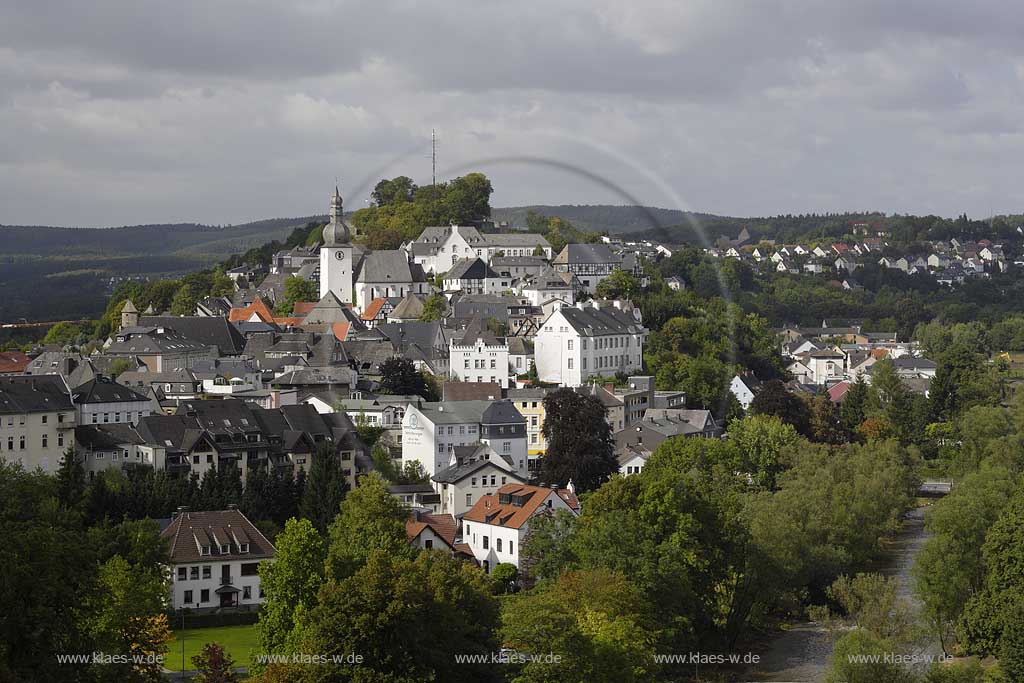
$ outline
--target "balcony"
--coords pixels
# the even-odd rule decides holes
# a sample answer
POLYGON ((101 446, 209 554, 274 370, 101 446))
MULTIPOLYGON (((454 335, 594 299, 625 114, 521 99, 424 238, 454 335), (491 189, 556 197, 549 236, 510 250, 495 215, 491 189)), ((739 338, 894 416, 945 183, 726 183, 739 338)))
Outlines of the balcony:
POLYGON ((229 585, 233 585, 233 577, 229 575, 227 576, 222 575, 220 578, 220 586, 229 585))

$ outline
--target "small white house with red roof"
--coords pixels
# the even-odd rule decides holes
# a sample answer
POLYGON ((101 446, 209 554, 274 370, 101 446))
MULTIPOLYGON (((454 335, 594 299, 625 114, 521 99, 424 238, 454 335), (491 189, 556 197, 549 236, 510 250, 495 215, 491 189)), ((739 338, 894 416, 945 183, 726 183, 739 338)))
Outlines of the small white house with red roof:
POLYGON ((551 514, 561 509, 578 516, 580 507, 571 482, 566 488, 534 486, 522 484, 511 484, 502 487, 496 492, 483 496, 462 518, 462 538, 481 567, 488 573, 498 564, 507 563, 519 566, 522 543, 528 533, 530 520, 538 515, 551 514))

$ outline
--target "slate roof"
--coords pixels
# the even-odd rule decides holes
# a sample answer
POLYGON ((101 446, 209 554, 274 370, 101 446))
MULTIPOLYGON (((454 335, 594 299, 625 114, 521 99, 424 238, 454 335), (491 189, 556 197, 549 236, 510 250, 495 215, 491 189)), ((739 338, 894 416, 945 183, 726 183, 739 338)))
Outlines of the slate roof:
POLYGON ((582 336, 598 336, 612 334, 640 334, 646 331, 644 327, 637 322, 631 313, 611 306, 597 308, 587 305, 582 308, 576 307, 564 307, 556 311, 553 315, 561 314, 575 331, 582 336))
POLYGON ((423 313, 425 308, 425 299, 417 294, 410 292, 392 311, 388 318, 396 320, 408 320, 413 321, 418 320, 423 313))
POLYGON ((150 398, 128 387, 107 379, 102 379, 95 379, 75 388, 72 392, 73 402, 78 405, 100 403, 131 402, 148 402, 150 398))
POLYGON ((194 512, 188 511, 181 512, 161 534, 161 538, 168 542, 171 564, 234 560, 260 559, 273 557, 275 550, 273 545, 243 513, 235 508, 221 511, 194 512), (202 555, 200 549, 202 545, 210 546, 210 555, 202 555), (249 544, 249 553, 241 553, 240 544, 249 544), (221 554, 221 545, 230 545, 229 552, 221 554))
POLYGON ((451 402, 427 402, 417 405, 418 410, 428 419, 435 424, 481 423, 486 424, 504 424, 525 423, 525 419, 514 407, 509 401, 503 400, 490 401, 486 400, 470 400, 451 402))
POLYGON ((141 316, 139 325, 145 327, 163 327, 173 329, 183 336, 205 346, 216 346, 222 355, 234 355, 240 353, 245 344, 245 340, 242 334, 223 317, 199 316, 141 316))
POLYGON ((534 342, 524 337, 508 337, 506 340, 508 347, 508 351, 510 355, 534 355, 534 342))
POLYGON ((468 258, 458 260, 445 275, 443 279, 450 280, 481 280, 491 278, 499 278, 498 274, 480 258, 468 258))
POLYGON ((552 263, 562 265, 585 264, 617 264, 622 262, 622 257, 614 253, 607 245, 599 243, 593 244, 578 244, 567 244, 559 254, 553 258, 552 263))
POLYGON ((0 414, 14 414, 65 411, 73 410, 70 394, 61 375, 41 375, 39 376, 8 376, 0 377, 0 414))
POLYGON ((75 438, 76 442, 92 450, 112 448, 127 444, 137 445, 146 443, 132 425, 125 423, 116 423, 100 425, 80 425, 75 427, 75 438))
POLYGON ((408 255, 403 250, 380 250, 368 252, 363 259, 356 278, 356 282, 367 283, 395 283, 425 281, 420 269, 420 279, 415 278, 409 262, 408 255))
POLYGON ((209 349, 209 345, 187 338, 172 328, 142 327, 124 329, 118 333, 118 340, 105 349, 105 353, 109 355, 131 355, 177 353, 189 351, 204 351, 209 349))

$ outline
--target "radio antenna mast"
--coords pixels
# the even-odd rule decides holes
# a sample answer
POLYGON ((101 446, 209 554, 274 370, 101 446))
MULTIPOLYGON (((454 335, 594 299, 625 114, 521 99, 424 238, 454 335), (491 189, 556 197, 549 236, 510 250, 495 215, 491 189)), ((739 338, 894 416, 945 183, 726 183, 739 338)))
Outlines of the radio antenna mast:
POLYGON ((436 193, 436 138, 435 129, 432 128, 432 138, 431 136, 432 152, 431 156, 432 162, 432 187, 436 193))

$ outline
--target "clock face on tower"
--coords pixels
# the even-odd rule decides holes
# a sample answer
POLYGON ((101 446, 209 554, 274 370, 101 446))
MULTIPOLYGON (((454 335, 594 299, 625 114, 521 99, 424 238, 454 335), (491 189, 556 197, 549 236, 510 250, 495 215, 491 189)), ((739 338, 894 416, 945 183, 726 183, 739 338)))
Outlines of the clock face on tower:
POLYGON ((335 258, 339 260, 343 260, 345 258, 345 254, 344 251, 338 250, 340 251, 335 252, 335 258))

